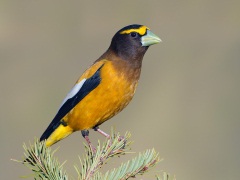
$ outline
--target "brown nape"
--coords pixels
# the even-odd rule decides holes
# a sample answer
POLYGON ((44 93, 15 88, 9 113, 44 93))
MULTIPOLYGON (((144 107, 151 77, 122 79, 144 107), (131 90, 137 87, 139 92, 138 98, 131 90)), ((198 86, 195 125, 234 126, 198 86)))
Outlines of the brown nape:
POLYGON ((116 72, 119 76, 124 75, 125 75, 125 78, 130 82, 138 81, 140 77, 142 62, 143 57, 139 57, 139 59, 133 60, 124 60, 120 57, 114 52, 110 49, 109 49, 96 61, 102 61, 100 60, 105 59, 111 61, 113 66, 116 69, 115 74, 116 72))
POLYGON ((125 57, 118 53, 118 55, 116 52, 109 48, 97 61, 99 61, 103 59, 106 59, 112 61, 120 61, 118 60, 124 61, 131 66, 133 67, 131 68, 140 68, 142 64, 143 57, 146 51, 144 51, 144 52, 140 54, 140 53, 133 58, 132 56, 125 57))
POLYGON ((134 60, 125 60, 123 59, 113 51, 110 49, 108 49, 97 61, 104 59, 111 61, 112 61, 112 65, 114 66, 116 70, 116 71, 114 72, 119 73, 120 77, 122 73, 123 74, 126 75, 125 78, 128 79, 129 82, 133 82, 138 81, 140 76, 142 63, 143 55, 134 60))

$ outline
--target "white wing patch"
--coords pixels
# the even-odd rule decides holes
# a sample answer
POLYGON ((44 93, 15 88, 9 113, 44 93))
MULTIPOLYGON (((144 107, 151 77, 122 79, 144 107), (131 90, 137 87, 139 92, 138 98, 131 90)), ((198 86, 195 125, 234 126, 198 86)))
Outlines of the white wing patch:
POLYGON ((66 101, 76 95, 79 91, 83 85, 86 80, 87 79, 84 79, 79 82, 80 83, 75 84, 75 85, 69 92, 65 98, 62 102, 59 109, 61 108, 66 101))

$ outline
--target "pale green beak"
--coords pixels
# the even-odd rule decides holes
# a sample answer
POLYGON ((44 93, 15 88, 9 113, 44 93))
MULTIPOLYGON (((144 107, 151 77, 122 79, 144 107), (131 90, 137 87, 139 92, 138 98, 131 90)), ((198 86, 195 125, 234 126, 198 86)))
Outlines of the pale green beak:
POLYGON ((149 46, 155 44, 156 44, 162 41, 161 39, 149 30, 147 30, 147 32, 143 37, 142 35, 141 40, 142 46, 149 46))

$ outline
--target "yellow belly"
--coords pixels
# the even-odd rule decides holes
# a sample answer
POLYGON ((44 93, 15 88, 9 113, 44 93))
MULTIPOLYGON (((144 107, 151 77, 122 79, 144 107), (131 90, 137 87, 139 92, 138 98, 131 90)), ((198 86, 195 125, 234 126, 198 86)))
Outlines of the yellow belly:
POLYGON ((101 82, 98 87, 88 94, 84 99, 80 101, 78 105, 75 106, 73 110, 72 110, 64 117, 64 121, 75 131, 89 129, 102 123, 118 113, 130 102, 134 94, 137 85, 137 81, 132 82, 127 79, 124 73, 117 73, 114 68, 111 64, 106 63, 103 67, 101 73, 101 78, 102 76, 101 82))

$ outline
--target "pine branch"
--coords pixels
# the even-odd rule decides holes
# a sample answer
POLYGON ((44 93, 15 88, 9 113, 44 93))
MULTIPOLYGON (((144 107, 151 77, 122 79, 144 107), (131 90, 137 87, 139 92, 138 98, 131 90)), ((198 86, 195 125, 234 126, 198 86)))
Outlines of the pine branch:
POLYGON ((54 153, 57 151, 52 151, 51 148, 46 148, 45 143, 46 142, 40 142, 37 139, 33 145, 30 144, 28 148, 24 143, 23 147, 25 151, 24 155, 26 159, 23 162, 25 166, 26 166, 34 172, 34 179, 39 179, 58 180, 68 180, 68 177, 65 171, 63 171, 63 164, 60 164, 56 158, 54 157, 54 153))
MULTIPOLYGON (((154 166, 158 163, 160 158, 158 153, 154 149, 150 150, 140 153, 134 158, 130 160, 125 163, 122 163, 120 167, 109 170, 104 174, 99 171, 99 169, 115 156, 120 156, 130 152, 129 144, 130 146, 131 142, 129 139, 131 135, 128 131, 123 138, 119 133, 115 133, 112 129, 110 139, 108 139, 103 143, 98 142, 96 153, 95 154, 89 146, 85 144, 85 154, 81 159, 79 156, 80 163, 80 167, 74 166, 78 176, 77 180, 100 180, 105 179, 109 180, 128 179, 145 173, 154 166)), ((45 142, 40 142, 37 140, 35 140, 34 145, 30 144, 28 148, 24 143, 23 147, 25 151, 24 155, 25 157, 23 164, 29 168, 33 173, 34 179, 63 180, 69 180, 67 173, 63 169, 63 164, 60 164, 54 156, 55 151, 53 151, 45 146, 45 142)), ((161 177, 157 176, 156 178, 159 180, 176 180, 174 179, 169 179, 169 176, 164 175, 161 177)))
POLYGON ((133 159, 121 165, 120 167, 107 172, 104 177, 103 179, 107 179, 111 180, 122 179, 120 180, 129 179, 130 177, 134 177, 137 175, 141 175, 148 171, 148 170, 159 162, 159 157, 158 153, 156 153, 154 149, 150 150, 147 150, 143 153, 139 153, 139 155, 133 159))
POLYGON ((91 179, 94 175, 99 169, 106 161, 107 159, 111 157, 123 155, 128 152, 125 151, 131 142, 132 141, 128 141, 131 135, 127 132, 124 137, 124 138, 119 135, 121 134, 115 134, 112 129, 111 138, 104 142, 102 146, 101 145, 100 141, 98 141, 98 144, 96 153, 94 156, 91 148, 88 147, 90 146, 85 145, 85 151, 86 155, 85 155, 83 160, 82 161, 80 157, 81 171, 76 165, 75 168, 77 171, 79 176, 78 179, 83 179, 83 180, 87 179, 91 179))
POLYGON ((169 174, 165 172, 164 171, 162 175, 161 176, 160 178, 160 176, 156 176, 157 180, 176 180, 176 177, 169 174))

